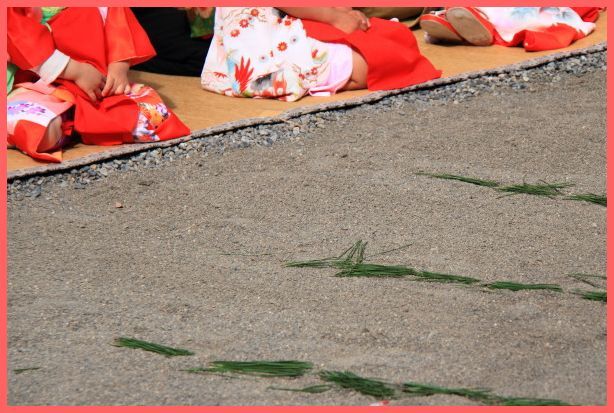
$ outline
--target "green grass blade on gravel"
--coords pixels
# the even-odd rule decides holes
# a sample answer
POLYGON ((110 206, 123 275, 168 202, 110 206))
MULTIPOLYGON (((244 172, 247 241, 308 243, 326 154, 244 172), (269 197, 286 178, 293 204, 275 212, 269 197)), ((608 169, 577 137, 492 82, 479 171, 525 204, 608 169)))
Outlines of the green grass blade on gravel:
POLYGON ((579 273, 573 273, 568 275, 569 277, 573 278, 578 281, 579 281, 596 288, 604 288, 603 285, 591 280, 603 280, 603 281, 607 280, 607 277, 599 275, 579 273))
POLYGON ((570 404, 559 400, 553 399, 530 398, 516 397, 497 397, 495 401, 496 405, 507 406, 570 406, 570 404))
POLYGON ((15 369, 12 371, 16 374, 20 374, 27 371, 32 371, 41 369, 43 367, 30 367, 26 368, 21 368, 15 369))
POLYGON ((291 388, 273 387, 269 387, 269 389, 296 392, 301 392, 314 394, 321 393, 325 392, 333 388, 331 385, 313 385, 302 388, 291 388))
POLYGON ((382 399, 387 399, 392 398, 395 394, 395 390, 386 383, 380 380, 364 378, 348 371, 322 371, 319 375, 322 380, 339 385, 341 388, 351 389, 360 393, 366 395, 382 399))
POLYGON ((412 382, 403 383, 402 390, 405 393, 415 396, 428 396, 438 394, 456 395, 479 401, 485 401, 490 400, 492 396, 489 389, 479 389, 457 388, 448 388, 427 384, 423 384, 412 382))
POLYGON ((574 293, 585 299, 595 301, 607 302, 607 292, 605 291, 591 291, 575 290, 574 293))
POLYGON ((591 193, 583 194, 570 195, 564 199, 571 200, 582 201, 597 204, 603 206, 607 206, 607 200, 606 195, 601 195, 591 193))
POLYGON ((475 185, 488 187, 493 188, 499 186, 498 182, 490 180, 485 180, 476 178, 472 178, 463 176, 448 174, 436 174, 419 172, 415 174, 417 175, 428 176, 434 178, 450 180, 455 180, 475 185))
POLYGON ((132 338, 120 337, 115 339, 114 345, 117 347, 125 347, 135 349, 140 349, 164 355, 168 357, 177 356, 184 356, 193 355, 194 353, 188 350, 170 347, 158 344, 140 340, 132 338))
POLYGON ((464 388, 448 388, 427 384, 423 384, 411 382, 403 383, 402 392, 415 396, 428 396, 438 394, 442 394, 455 395, 463 397, 489 405, 520 406, 527 406, 570 405, 559 400, 550 399, 515 397, 505 397, 492 394, 490 390, 481 388, 476 389, 464 388))
POLYGON ((519 194, 524 194, 549 197, 552 198, 561 194, 561 189, 573 186, 573 184, 567 183, 556 183, 530 184, 524 183, 522 184, 511 185, 495 188, 499 191, 506 192, 510 195, 519 194))
POLYGON ((395 252, 406 248, 412 245, 413 245, 413 243, 409 243, 399 247, 395 247, 395 248, 382 251, 368 256, 368 258, 373 258, 371 257, 379 256, 391 253, 391 252, 395 252))
POLYGON ((475 278, 469 277, 439 273, 424 271, 422 271, 415 274, 415 276, 419 277, 425 281, 447 283, 473 284, 481 281, 475 278))
POLYGON ((505 289, 513 291, 528 290, 547 290, 559 292, 563 292, 560 286, 555 284, 527 284, 512 282, 504 281, 495 282, 482 285, 491 289, 505 289))
POLYGON ((414 269, 403 266, 387 265, 363 263, 359 263, 357 264, 349 265, 336 274, 337 277, 401 277, 409 275, 417 275, 419 272, 414 269))
POLYGON ((304 268, 344 268, 355 263, 361 263, 364 259, 364 253, 367 243, 359 240, 352 246, 340 255, 341 256, 320 259, 301 261, 291 261, 285 264, 286 267, 304 268))
POLYGON ((291 360, 282 360, 280 361, 214 361, 210 363, 210 367, 206 368, 196 368, 187 370, 188 372, 197 373, 230 373, 252 375, 266 377, 298 377, 303 375, 313 368, 313 364, 306 362, 291 360))

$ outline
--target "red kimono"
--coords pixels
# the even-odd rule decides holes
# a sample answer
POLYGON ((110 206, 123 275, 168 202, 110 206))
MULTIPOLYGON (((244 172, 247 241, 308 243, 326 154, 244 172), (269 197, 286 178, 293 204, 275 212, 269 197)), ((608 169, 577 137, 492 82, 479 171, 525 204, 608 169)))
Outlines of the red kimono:
POLYGON ((57 78, 49 85, 42 82, 18 84, 20 81, 37 79, 35 75, 29 71, 41 66, 57 51, 75 60, 91 64, 106 76, 108 63, 126 60, 132 65, 142 62, 154 56, 155 52, 142 28, 128 8, 69 7, 61 11, 44 24, 40 23, 40 15, 35 8, 7 8, 7 48, 10 61, 22 70, 16 74, 16 84, 23 89, 10 94, 7 100, 8 142, 34 158, 50 162, 61 162, 61 153, 39 153, 37 148, 51 119, 55 116, 63 116, 63 129, 67 132, 74 128, 85 144, 112 145, 130 142, 146 142, 171 139, 189 134, 189 130, 166 106, 154 90, 142 85, 132 85, 130 93, 106 97, 95 103, 73 82, 57 78), (74 108, 74 116, 66 116, 69 108, 74 108), (33 102, 28 99, 38 97, 39 102, 33 102))
POLYGON ((348 34, 329 24, 307 20, 303 20, 303 24, 308 36, 324 42, 343 43, 357 50, 368 63, 367 85, 369 90, 387 90, 401 88, 441 77, 441 71, 436 69, 428 59, 421 54, 416 40, 410 29, 401 24, 377 18, 370 18, 371 25, 368 31, 357 30, 348 34))

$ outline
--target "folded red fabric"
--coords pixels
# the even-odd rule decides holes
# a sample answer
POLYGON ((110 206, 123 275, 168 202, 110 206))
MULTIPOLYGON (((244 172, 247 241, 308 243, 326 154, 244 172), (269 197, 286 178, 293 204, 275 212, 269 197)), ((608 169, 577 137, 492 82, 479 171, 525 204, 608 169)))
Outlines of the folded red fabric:
POLYGON ((369 90, 387 90, 405 87, 441 77, 441 71, 436 69, 428 59, 421 54, 416 40, 410 29, 400 23, 376 18, 370 18, 371 27, 367 31, 357 30, 348 34, 328 24, 303 19, 303 24, 308 36, 324 42, 342 43, 350 46, 359 52, 367 62, 368 66, 367 86, 369 90))

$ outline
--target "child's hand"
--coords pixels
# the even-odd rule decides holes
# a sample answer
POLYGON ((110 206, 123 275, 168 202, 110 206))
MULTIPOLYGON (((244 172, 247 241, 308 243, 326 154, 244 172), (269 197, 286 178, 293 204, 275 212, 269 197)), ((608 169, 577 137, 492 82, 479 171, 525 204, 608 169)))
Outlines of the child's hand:
POLYGON ((72 81, 87 94, 92 101, 102 98, 102 93, 101 91, 104 86, 104 76, 93 66, 91 64, 79 62, 75 60, 70 59, 65 69, 59 77, 72 81))
POLYGON ((370 26, 369 19, 361 12, 357 10, 344 11, 342 10, 337 10, 336 16, 332 23, 332 25, 342 31, 347 33, 351 33, 357 30, 361 30, 366 31, 370 26))
POLYGON ((120 61, 118 62, 113 62, 108 65, 108 70, 106 82, 102 91, 102 96, 104 97, 112 95, 127 94, 130 90, 129 81, 128 79, 129 63, 124 61, 120 61))

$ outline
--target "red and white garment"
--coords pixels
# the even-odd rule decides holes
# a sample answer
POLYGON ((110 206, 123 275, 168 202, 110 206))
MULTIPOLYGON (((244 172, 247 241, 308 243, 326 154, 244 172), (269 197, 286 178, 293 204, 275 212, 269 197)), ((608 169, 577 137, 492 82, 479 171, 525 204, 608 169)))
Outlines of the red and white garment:
POLYGON ((495 44, 507 46, 522 46, 528 51, 535 51, 556 49, 566 47, 578 40, 590 34, 595 28, 595 22, 600 8, 541 7, 475 7, 485 15, 496 31, 495 44))
POLYGON ((416 40, 410 30, 402 24, 380 19, 370 19, 371 27, 365 32, 358 30, 349 35, 328 24, 295 18, 270 7, 216 7, 214 35, 201 76, 202 88, 221 94, 239 97, 272 98, 287 101, 294 101, 309 93, 321 95, 334 93, 348 81, 352 70, 352 49, 358 51, 368 63, 367 85, 370 90, 394 89, 430 80, 441 75, 419 51, 416 40))
POLYGON ((85 144, 105 145, 170 139, 188 134, 189 130, 165 105, 153 89, 139 85, 132 85, 130 93, 105 97, 93 103, 86 93, 73 82, 58 77, 70 59, 91 64, 105 76, 110 62, 126 61, 133 65, 144 61, 154 56, 155 52, 146 35, 129 8, 115 7, 69 7, 61 10, 45 23, 41 23, 41 14, 39 8, 23 7, 7 8, 7 48, 9 60, 20 69, 15 76, 15 90, 7 97, 8 145, 13 145, 33 158, 49 162, 61 162, 61 152, 42 153, 37 150, 47 127, 53 118, 65 114, 69 109, 74 112, 68 121, 64 115, 62 128, 65 133, 75 130, 85 144))

